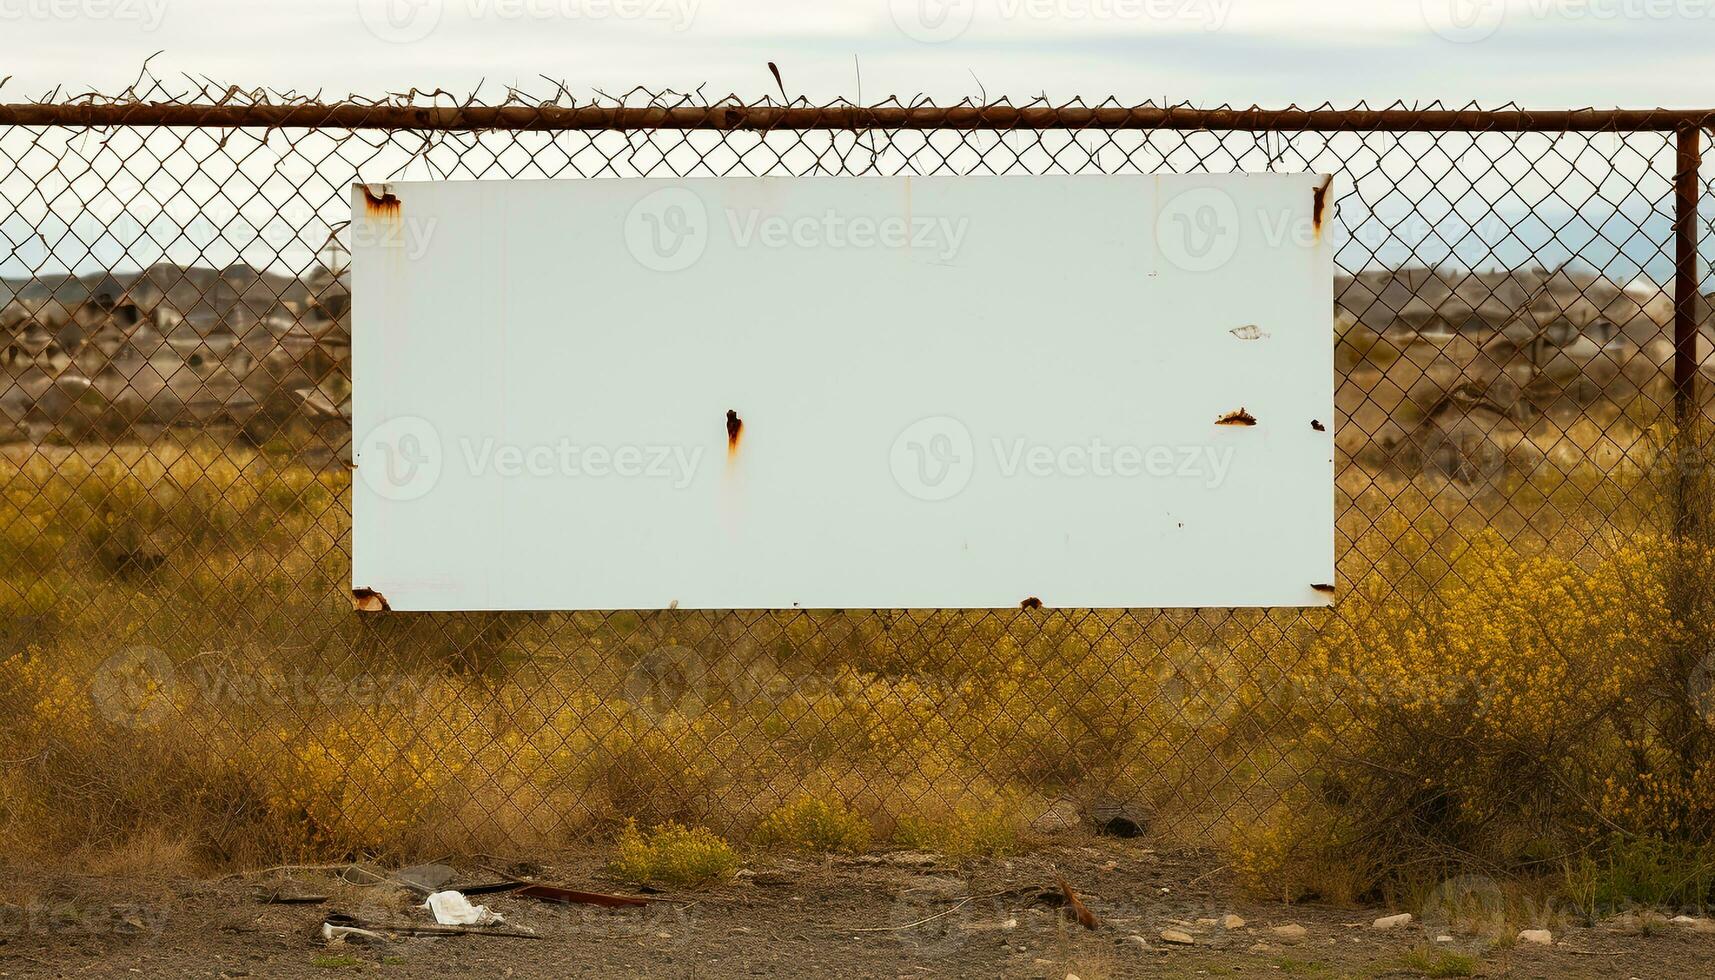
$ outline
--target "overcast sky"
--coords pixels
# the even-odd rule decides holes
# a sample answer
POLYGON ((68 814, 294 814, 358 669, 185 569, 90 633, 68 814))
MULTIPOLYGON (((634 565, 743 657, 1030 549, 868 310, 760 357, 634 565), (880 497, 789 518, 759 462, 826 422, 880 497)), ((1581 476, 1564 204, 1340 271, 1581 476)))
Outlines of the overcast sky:
POLYGON ((481 80, 542 90, 538 73, 566 80, 581 99, 596 87, 616 93, 640 84, 757 98, 776 91, 764 63, 780 64, 789 94, 819 100, 859 95, 869 103, 888 95, 1070 97, 1267 105, 1442 100, 1542 107, 1715 105, 1715 0, 768 0, 0 0, 0 75, 13 74, 0 99, 21 101, 63 84, 71 90, 120 88, 157 49, 156 72, 205 74, 225 83, 373 94, 413 87, 467 90, 481 80))

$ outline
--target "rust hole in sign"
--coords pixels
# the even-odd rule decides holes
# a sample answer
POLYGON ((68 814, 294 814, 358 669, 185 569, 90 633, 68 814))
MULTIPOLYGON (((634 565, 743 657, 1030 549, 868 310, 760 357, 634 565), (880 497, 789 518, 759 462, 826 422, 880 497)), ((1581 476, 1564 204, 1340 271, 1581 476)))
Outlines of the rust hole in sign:
POLYGON ((1038 609, 1042 608, 1042 602, 1038 597, 1030 596, 1020 602, 1020 609, 1038 609))
POLYGON ((372 217, 395 219, 401 214, 401 200, 382 185, 379 197, 366 183, 361 186, 364 195, 366 213, 372 217))
POLYGON ((1217 425, 1228 426, 1253 426, 1257 424, 1257 419, 1242 407, 1220 417, 1216 422, 1217 425))
POLYGON ((1325 175, 1320 185, 1313 190, 1313 223, 1315 232, 1319 237, 1323 226, 1327 194, 1331 187, 1333 175, 1325 175))
POLYGON ((1321 432, 1325 432, 1326 428, 1323 423, 1316 419, 1311 419, 1311 426, 1314 431, 1321 432))
POLYGON ((382 594, 372 589, 359 587, 352 590, 352 601, 354 610, 361 612, 381 612, 390 610, 390 606, 382 594))
POLYGON ((1318 583, 1311 586, 1315 591, 1330 594, 1334 593, 1336 590, 1333 584, 1318 583))
POLYGON ((734 410, 729 409, 726 413, 726 427, 729 458, 735 456, 739 446, 743 425, 743 421, 734 410))

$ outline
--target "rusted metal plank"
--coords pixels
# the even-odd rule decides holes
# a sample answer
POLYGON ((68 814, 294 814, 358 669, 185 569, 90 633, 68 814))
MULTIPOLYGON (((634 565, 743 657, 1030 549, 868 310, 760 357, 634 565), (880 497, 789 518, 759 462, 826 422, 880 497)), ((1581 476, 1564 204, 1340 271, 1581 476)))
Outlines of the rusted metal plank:
POLYGON ((156 104, 21 104, 0 104, 0 125, 99 127, 118 126, 311 128, 409 130, 697 130, 1028 129, 1155 129, 1265 131, 1682 131, 1715 125, 1715 109, 1441 110, 1384 109, 1374 110, 1079 106, 753 106, 731 105, 662 107, 568 106, 397 106, 354 103, 271 105, 156 104))

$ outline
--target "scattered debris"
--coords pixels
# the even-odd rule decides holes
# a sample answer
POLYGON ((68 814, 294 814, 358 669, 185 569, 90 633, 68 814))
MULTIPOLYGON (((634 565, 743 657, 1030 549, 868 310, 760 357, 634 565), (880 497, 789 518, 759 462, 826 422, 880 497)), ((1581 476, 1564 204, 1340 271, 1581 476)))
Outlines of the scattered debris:
POLYGON ((385 941, 396 936, 473 936, 499 938, 540 939, 539 935, 526 927, 516 926, 503 928, 438 924, 434 925, 406 922, 379 923, 360 920, 347 914, 335 912, 328 915, 322 924, 320 935, 331 942, 357 940, 361 942, 385 941))
POLYGON ((288 905, 308 905, 325 903, 329 900, 329 896, 325 894, 301 892, 275 891, 264 893, 258 897, 261 904, 288 905))
POLYGON ((482 926, 502 924, 505 920, 486 906, 472 905, 464 895, 457 891, 441 891, 428 895, 422 906, 430 911, 439 925, 482 926))
POLYGON ((1077 892, 1064 877, 1056 873, 1055 877, 1058 885, 1065 898, 1067 910, 1078 923, 1088 929, 1095 930, 1099 925, 1099 921, 1079 897, 1077 892))
MULTIPOLYGON (((447 890, 447 886, 458 875, 454 868, 444 864, 423 864, 401 869, 390 876, 393 881, 422 896, 426 897, 436 892, 447 890)), ((472 892, 468 889, 457 889, 468 894, 472 892)))
POLYGON ((1378 930, 1390 930, 1412 923, 1414 916, 1410 913, 1400 913, 1398 914, 1376 918, 1372 924, 1372 928, 1378 930))
POLYGON ((1159 935, 1162 941, 1172 944, 1189 946, 1195 944, 1195 939, 1189 934, 1183 931, 1175 929, 1166 929, 1161 931, 1159 935))
POLYGON ((1529 930, 1523 930, 1518 933, 1517 939, 1522 942, 1540 945, 1552 945, 1553 941, 1552 933, 1545 929, 1533 929, 1529 930))
POLYGON ((1669 920, 1670 923, 1697 932, 1715 932, 1715 920, 1681 914, 1673 917, 1669 920))
POLYGON ((1257 424, 1257 419, 1241 406, 1241 407, 1218 418, 1215 424, 1222 426, 1253 426, 1257 424))
POLYGON ((341 944, 353 941, 366 944, 378 944, 387 941, 384 936, 376 932, 356 926, 337 925, 329 921, 325 921, 321 924, 320 935, 326 941, 333 944, 341 944))
POLYGON ((527 884, 514 891, 516 896, 563 904, 577 904, 592 905, 609 908, 640 907, 648 905, 653 900, 637 897, 580 891, 542 884, 527 884))
POLYGON ((859 866, 886 866, 927 869, 940 867, 946 863, 941 855, 925 851, 903 850, 876 854, 862 854, 845 859, 842 863, 859 866))
POLYGON ((507 880, 498 882, 461 885, 456 889, 467 896, 515 892, 527 886, 527 882, 516 880, 507 880))

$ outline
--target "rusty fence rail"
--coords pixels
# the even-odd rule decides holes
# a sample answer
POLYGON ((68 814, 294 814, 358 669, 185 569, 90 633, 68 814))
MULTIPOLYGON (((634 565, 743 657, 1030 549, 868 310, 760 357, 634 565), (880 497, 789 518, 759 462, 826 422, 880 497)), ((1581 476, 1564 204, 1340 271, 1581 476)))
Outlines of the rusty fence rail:
MULTIPOLYGON (((684 96, 475 104, 424 96, 332 103, 231 91, 178 96, 158 84, 115 98, 0 105, 0 740, 8 834, 51 810, 86 815, 59 822, 57 846, 125 836, 170 806, 210 854, 238 860, 265 851, 400 852, 558 841, 629 818, 702 822, 739 834, 805 797, 848 807, 902 840, 988 812, 1038 831, 1121 815, 1183 840, 1221 839, 1307 793, 1327 808, 1355 798, 1326 726, 1356 731, 1412 699, 1358 663, 1372 635, 1445 625, 1479 587, 1466 563, 1553 560, 1588 569, 1633 546, 1698 533, 1710 345, 1710 179, 1699 154, 1715 110, 1227 109, 1152 106, 699 104, 684 96), (397 179, 728 175, 1145 173, 1311 170, 1335 174, 1339 602, 1333 611, 1173 610, 857 611, 354 615, 350 595, 348 185, 397 179)), ((1679 659, 1686 672, 1713 666, 1698 652, 1679 659)), ((1035 288, 1025 273, 996 288, 1035 288)))

